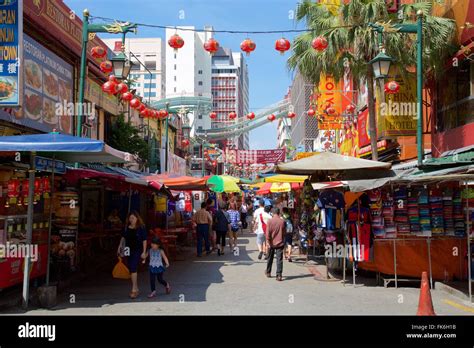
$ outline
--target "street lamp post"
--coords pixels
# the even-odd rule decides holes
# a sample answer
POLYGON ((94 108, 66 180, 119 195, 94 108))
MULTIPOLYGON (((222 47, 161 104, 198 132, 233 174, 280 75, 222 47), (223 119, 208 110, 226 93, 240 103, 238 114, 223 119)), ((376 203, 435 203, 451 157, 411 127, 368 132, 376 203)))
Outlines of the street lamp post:
POLYGON ((82 106, 78 108, 77 121, 77 130, 76 135, 81 137, 82 131, 82 122, 84 97, 86 76, 87 54, 87 46, 89 39, 89 34, 103 32, 101 33, 122 34, 122 52, 115 57, 111 59, 114 66, 114 73, 119 77, 126 77, 125 72, 127 75, 130 70, 130 66, 127 62, 126 56, 123 52, 125 43, 125 35, 129 32, 135 32, 137 25, 129 23, 122 23, 116 22, 112 24, 90 24, 89 21, 90 13, 86 8, 83 12, 82 48, 81 55, 80 75, 79 88, 79 94, 78 103, 82 106))
POLYGON ((166 105, 166 110, 167 116, 165 122, 165 165, 165 172, 168 172, 168 155, 169 143, 168 145, 169 139, 168 140, 169 134, 168 135, 169 122, 169 102, 166 102, 165 107, 166 105))
MULTIPOLYGON (((390 31, 404 33, 411 33, 417 35, 417 62, 416 66, 417 74, 417 153, 418 167, 423 164, 424 151, 423 142, 423 100, 422 96, 423 82, 423 67, 422 60, 423 44, 422 46, 423 38, 423 13, 420 9, 417 13, 417 20, 416 24, 396 24, 392 25, 390 31)), ((382 52, 378 56, 371 61, 374 69, 374 75, 378 71, 380 76, 384 75, 381 69, 386 68, 386 65, 382 68, 382 64, 387 64, 387 58, 393 60, 382 52)), ((373 28, 381 35, 386 29, 384 26, 372 23, 368 25, 373 28)), ((388 74, 388 67, 387 69, 387 76, 388 74)))

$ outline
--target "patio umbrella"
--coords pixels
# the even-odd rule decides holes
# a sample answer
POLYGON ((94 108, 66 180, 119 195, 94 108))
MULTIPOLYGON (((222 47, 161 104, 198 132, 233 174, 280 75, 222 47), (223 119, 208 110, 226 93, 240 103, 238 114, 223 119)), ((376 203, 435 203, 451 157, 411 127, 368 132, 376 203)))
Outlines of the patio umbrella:
POLYGON ((264 178, 265 182, 274 183, 304 183, 304 182, 308 177, 309 176, 303 175, 293 175, 281 174, 277 174, 275 175, 264 178))
POLYGON ((229 176, 223 175, 214 175, 208 179, 207 184, 208 186, 212 191, 221 193, 224 192, 228 193, 235 192, 239 192, 241 191, 235 179, 237 179, 229 176))
POLYGON ((318 154, 298 160, 278 165, 277 170, 279 173, 309 175, 319 171, 340 171, 358 169, 387 169, 391 167, 391 163, 368 160, 337 154, 330 152, 323 152, 318 154))
POLYGON ((289 192, 293 189, 297 189, 301 186, 300 185, 299 183, 272 183, 268 182, 261 185, 261 187, 257 190, 256 194, 261 195, 272 193, 278 193, 289 192))

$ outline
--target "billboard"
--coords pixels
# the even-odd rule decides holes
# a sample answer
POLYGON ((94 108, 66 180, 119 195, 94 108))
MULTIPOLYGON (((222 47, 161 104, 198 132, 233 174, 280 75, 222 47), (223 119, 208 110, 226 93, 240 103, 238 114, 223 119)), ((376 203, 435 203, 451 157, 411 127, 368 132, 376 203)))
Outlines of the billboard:
POLYGON ((285 148, 281 149, 261 150, 236 150, 226 149, 224 163, 239 164, 260 164, 275 163, 284 162, 286 153, 286 149, 285 148))
POLYGON ((0 106, 18 106, 20 103, 20 71, 22 34, 23 30, 22 25, 22 0, 12 0, 0 2, 0 14, 1 12, 0 26, 0 106))

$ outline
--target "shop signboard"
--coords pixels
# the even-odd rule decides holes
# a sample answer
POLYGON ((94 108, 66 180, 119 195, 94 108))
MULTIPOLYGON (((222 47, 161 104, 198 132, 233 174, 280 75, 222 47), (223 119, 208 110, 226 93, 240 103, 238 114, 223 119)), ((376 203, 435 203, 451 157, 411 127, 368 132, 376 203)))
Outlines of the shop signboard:
POLYGON ((368 114, 368 109, 366 109, 358 114, 357 125, 358 145, 359 147, 363 147, 369 145, 371 140, 370 139, 369 129, 368 114))
POLYGON ((186 160, 170 152, 168 154, 168 171, 169 173, 173 173, 173 175, 177 175, 184 176, 186 175, 186 160))
POLYGON ((101 85, 89 78, 88 78, 86 82, 85 93, 85 99, 92 103, 93 103, 102 108, 109 113, 116 115, 119 113, 118 103, 116 97, 106 93, 102 91, 101 85))
POLYGON ((23 30, 22 25, 23 21, 22 17, 23 11, 22 0, 12 0, 10 1, 3 1, 0 5, 0 96, 0 106, 18 106, 20 103, 20 82, 21 68, 20 70, 22 36, 23 30))
POLYGON ((410 74, 404 79, 400 73, 398 68, 393 64, 390 68, 389 76, 391 76, 390 81, 396 81, 400 87, 398 92, 394 94, 384 93, 386 98, 383 98, 381 86, 377 86, 376 90, 376 94, 378 133, 379 137, 416 136, 417 120, 416 87, 416 75, 410 74))
POLYGON ((71 107, 73 99, 73 67, 53 53, 28 36, 24 35, 23 48, 24 90, 24 96, 22 117, 30 121, 29 125, 33 128, 51 131, 55 129, 67 134, 72 133, 72 128, 74 112, 74 107, 71 107))
POLYGON ((284 162, 286 153, 286 149, 285 148, 281 149, 261 150, 236 150, 226 149, 225 160, 224 158, 225 163, 238 164, 264 164, 284 162))
POLYGON ((336 152, 336 131, 334 130, 326 130, 319 132, 319 133, 316 140, 315 145, 317 151, 322 152, 336 152))
POLYGON ((54 164, 54 170, 56 174, 65 174, 66 172, 66 164, 64 161, 54 160, 52 159, 39 156, 35 156, 35 169, 39 171, 48 172, 52 172, 53 166, 53 162, 54 164))

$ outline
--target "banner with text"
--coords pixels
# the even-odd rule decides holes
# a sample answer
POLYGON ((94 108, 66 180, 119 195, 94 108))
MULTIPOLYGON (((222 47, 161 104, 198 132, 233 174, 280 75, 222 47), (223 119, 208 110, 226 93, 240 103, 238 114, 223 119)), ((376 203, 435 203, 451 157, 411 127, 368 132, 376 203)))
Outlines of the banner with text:
POLYGON ((225 162, 235 164, 251 164, 260 163, 258 164, 275 163, 284 162, 285 159, 286 149, 259 150, 239 150, 227 149, 225 155, 225 162))

